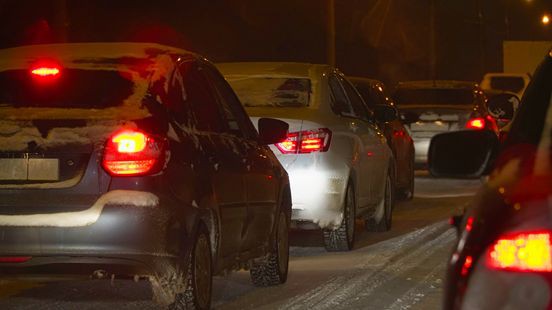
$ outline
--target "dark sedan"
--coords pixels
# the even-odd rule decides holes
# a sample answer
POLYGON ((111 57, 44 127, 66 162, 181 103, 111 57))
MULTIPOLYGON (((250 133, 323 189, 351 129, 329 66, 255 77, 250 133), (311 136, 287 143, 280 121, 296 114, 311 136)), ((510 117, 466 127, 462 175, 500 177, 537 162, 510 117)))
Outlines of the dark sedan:
POLYGON ((161 45, 132 43, 83 43, 27 46, 0 50, 0 273, 82 273, 96 277, 128 275, 151 280, 155 300, 178 309, 206 309, 210 307, 212 275, 246 266, 250 268, 252 282, 262 286, 286 282, 288 267, 288 231, 291 213, 291 198, 287 174, 267 145, 286 138, 288 124, 272 119, 260 119, 257 133, 234 93, 213 65, 201 57, 186 51, 161 45))
POLYGON ((414 158, 415 154, 414 145, 412 138, 400 119, 399 114, 391 98, 387 95, 385 86, 382 82, 371 79, 359 77, 351 77, 349 78, 363 98, 365 103, 370 111, 380 112, 382 106, 387 106, 387 111, 391 111, 390 117, 375 117, 378 125, 384 133, 389 146, 393 153, 396 168, 395 177, 395 186, 399 198, 408 199, 413 198, 414 192, 414 158))
POLYGON ((549 54, 539 67, 527 89, 505 142, 502 146, 492 131, 463 131, 436 135, 431 144, 429 155, 430 170, 436 175, 462 177, 479 177, 492 167, 488 182, 482 187, 472 205, 461 219, 455 219, 459 232, 459 239, 450 258, 445 289, 445 309, 552 309, 552 215, 551 211, 552 183, 552 107, 551 103, 552 87, 552 54, 549 54))

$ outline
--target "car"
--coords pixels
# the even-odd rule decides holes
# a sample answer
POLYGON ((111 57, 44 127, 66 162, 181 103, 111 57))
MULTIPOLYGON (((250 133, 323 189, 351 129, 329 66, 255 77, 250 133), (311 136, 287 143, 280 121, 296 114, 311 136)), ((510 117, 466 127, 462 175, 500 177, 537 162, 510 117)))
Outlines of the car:
POLYGON ((492 131, 463 131, 439 134, 432 139, 429 153, 430 167, 434 174, 452 177, 477 177, 489 173, 489 177, 464 215, 453 219, 459 233, 457 242, 448 261, 447 276, 444 292, 444 309, 551 309, 552 302, 552 220, 550 209, 550 199, 552 192, 552 150, 550 142, 552 138, 552 107, 550 99, 552 92, 552 51, 537 69, 525 93, 506 140, 501 144, 492 131))
POLYGON ((531 79, 530 75, 526 73, 497 73, 486 73, 483 77, 480 83, 481 88, 485 91, 492 90, 513 92, 521 99, 531 79))
POLYGON ((353 248, 355 236, 355 218, 365 219, 367 229, 381 231, 389 230, 392 222, 394 161, 383 132, 379 128, 354 87, 339 70, 327 65, 300 63, 221 63, 216 65, 232 87, 253 120, 265 117, 277 118, 288 123, 290 127, 287 139, 270 147, 288 172, 291 186, 292 206, 292 228, 305 229, 322 229, 325 247, 329 251, 347 251, 353 248))
POLYGON ((394 92, 393 97, 395 103, 399 109, 403 122, 408 129, 414 141, 415 151, 415 162, 416 168, 426 169, 427 165, 427 154, 431 138, 438 133, 461 130, 465 128, 476 130, 490 129, 498 134, 498 128, 494 119, 489 114, 486 104, 486 97, 476 83, 463 81, 432 80, 430 81, 420 81, 402 82, 398 84, 394 92))
POLYGON ((5 274, 83 274, 95 277, 130 276, 150 279, 155 300, 176 309, 210 309, 212 275, 247 267, 254 284, 262 286, 284 283, 287 279, 289 251, 288 235, 291 212, 290 188, 287 174, 268 146, 286 139, 288 125, 275 119, 260 118, 257 132, 231 88, 212 64, 201 56, 184 50, 156 44, 155 43, 75 43, 26 46, 0 50, 0 273, 5 274))
POLYGON ((366 104, 369 110, 378 111, 387 106, 391 113, 390 117, 386 119, 376 118, 377 123, 384 133, 386 137, 388 144, 392 151, 395 161, 395 188, 397 192, 397 197, 404 199, 412 199, 414 195, 414 161, 415 153, 413 141, 408 131, 403 124, 400 118, 399 113, 390 97, 387 94, 385 85, 381 81, 360 77, 349 77, 349 79, 354 85, 366 104))

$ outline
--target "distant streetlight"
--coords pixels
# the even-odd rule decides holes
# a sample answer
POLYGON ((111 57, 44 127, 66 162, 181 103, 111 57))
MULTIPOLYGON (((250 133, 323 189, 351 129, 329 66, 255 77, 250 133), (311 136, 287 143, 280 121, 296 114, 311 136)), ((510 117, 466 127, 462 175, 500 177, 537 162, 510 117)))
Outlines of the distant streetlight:
POLYGON ((549 25, 551 21, 551 17, 547 14, 544 14, 542 17, 541 21, 543 25, 549 25))

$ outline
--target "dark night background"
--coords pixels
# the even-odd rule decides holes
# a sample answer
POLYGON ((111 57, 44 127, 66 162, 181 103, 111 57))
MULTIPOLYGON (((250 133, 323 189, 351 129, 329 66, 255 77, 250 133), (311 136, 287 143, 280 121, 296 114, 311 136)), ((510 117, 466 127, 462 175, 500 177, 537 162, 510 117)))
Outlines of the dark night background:
MULTIPOLYGON (((73 42, 96 41, 153 41, 182 47, 202 54, 214 61, 301 61, 317 63, 326 62, 326 23, 327 13, 325 0, 286 0, 270 1, 248 0, 195 0, 151 1, 101 0, 95 1, 57 0, 27 1, 0 0, 0 48, 33 43, 43 43, 67 40, 73 42)), ((347 74, 375 77, 391 83, 403 80, 429 78, 430 40, 430 0, 335 0, 337 65, 347 74)), ((479 80, 484 72, 502 70, 502 40, 552 40, 552 25, 544 26, 539 21, 543 13, 552 12, 552 0, 433 0, 436 5, 436 78, 450 79, 479 80)))

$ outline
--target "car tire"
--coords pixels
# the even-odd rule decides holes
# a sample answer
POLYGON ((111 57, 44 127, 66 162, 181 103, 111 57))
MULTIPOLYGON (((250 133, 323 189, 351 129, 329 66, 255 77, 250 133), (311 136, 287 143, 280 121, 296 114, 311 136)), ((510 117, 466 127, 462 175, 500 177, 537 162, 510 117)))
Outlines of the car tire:
POLYGON ((250 277, 253 285, 262 287, 271 286, 285 283, 287 280, 289 260, 289 233, 290 221, 286 212, 283 210, 279 212, 278 223, 276 228, 274 242, 271 251, 268 256, 258 261, 254 261, 250 270, 250 277))
POLYGON ((390 230, 392 225, 393 198, 393 182, 390 174, 388 174, 386 179, 385 190, 383 201, 383 216, 378 220, 374 217, 369 218, 365 222, 365 226, 367 231, 376 232, 382 232, 390 230))
POLYGON ((347 186, 344 204, 344 214, 342 222, 338 228, 333 230, 325 229, 323 231, 324 242, 326 250, 331 252, 340 251, 348 251, 352 249, 354 244, 355 234, 356 204, 354 187, 350 181, 347 186))
POLYGON ((211 305, 212 283, 212 272, 211 249, 210 241, 208 232, 204 225, 200 225, 187 266, 179 267, 167 263, 164 270, 150 280, 152 288, 154 299, 157 303, 168 306, 168 309, 181 310, 196 310, 210 309, 211 305))

